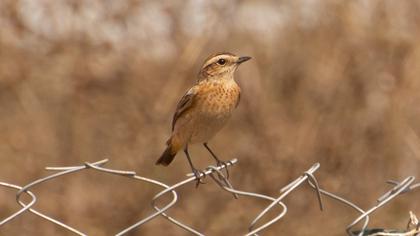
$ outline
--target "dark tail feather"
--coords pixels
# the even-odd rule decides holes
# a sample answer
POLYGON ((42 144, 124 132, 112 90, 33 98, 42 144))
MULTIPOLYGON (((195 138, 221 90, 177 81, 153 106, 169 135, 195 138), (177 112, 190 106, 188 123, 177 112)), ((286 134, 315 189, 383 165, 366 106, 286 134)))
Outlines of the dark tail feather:
POLYGON ((172 153, 171 146, 168 146, 161 156, 157 161, 155 164, 158 165, 168 166, 173 160, 176 154, 176 152, 174 153, 172 153))

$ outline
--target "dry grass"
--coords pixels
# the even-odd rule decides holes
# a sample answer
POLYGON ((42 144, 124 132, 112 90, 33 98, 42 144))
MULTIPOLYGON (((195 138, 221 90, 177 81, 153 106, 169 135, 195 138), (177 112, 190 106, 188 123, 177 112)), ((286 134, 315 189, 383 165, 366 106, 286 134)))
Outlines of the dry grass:
MULTIPOLYGON (((202 60, 215 51, 225 51, 252 56, 253 60, 240 68, 237 77, 243 91, 242 101, 231 122, 211 143, 219 155, 227 159, 237 157, 241 162, 231 170, 231 180, 236 188, 276 195, 280 188, 317 161, 322 165, 318 175, 322 187, 348 197, 363 207, 370 207, 385 189, 384 181, 418 174, 420 169, 420 5, 414 1, 272 1, 244 1, 217 3, 189 1, 162 2, 129 0, 121 1, 24 1, 2 0, 0 8, 0 181, 22 184, 44 175, 43 167, 49 165, 73 165, 82 162, 110 158, 112 167, 136 171, 141 175, 171 183, 181 179, 189 170, 182 153, 168 169, 154 165, 169 134, 171 116, 177 100, 194 81, 202 60)), ((156 189, 97 173, 84 173, 47 183, 34 190, 39 196, 37 208, 93 235, 111 234, 151 212, 149 202, 156 189)), ((171 215, 211 235, 235 235, 245 232, 247 225, 267 203, 243 199, 236 201, 211 183, 196 189, 191 185, 180 190, 180 203, 170 211, 171 215)), ((357 216, 350 209, 329 202, 324 213, 318 211, 314 194, 306 190, 300 190, 288 198, 289 212, 285 219, 268 230, 267 235, 343 235, 345 226, 357 216)), ((419 195, 403 195, 373 217, 372 226, 400 227, 405 225, 408 211, 420 212, 419 195)), ((65 234, 62 230, 27 213, 0 229, 4 235, 46 235, 65 234)), ((179 236, 186 233, 158 218, 138 230, 136 235, 157 235, 169 232, 179 236)), ((0 195, 0 218, 15 210, 13 192, 1 190, 0 195)), ((213 161, 201 146, 190 150, 198 166, 205 167, 213 161)))

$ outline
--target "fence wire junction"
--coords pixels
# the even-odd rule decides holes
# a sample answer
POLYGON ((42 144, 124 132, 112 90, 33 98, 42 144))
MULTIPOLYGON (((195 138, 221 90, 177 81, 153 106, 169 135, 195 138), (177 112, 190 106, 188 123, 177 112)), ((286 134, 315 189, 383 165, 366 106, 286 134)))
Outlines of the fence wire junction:
MULTIPOLYGON (((223 166, 208 166, 204 172, 200 175, 200 179, 209 176, 218 185, 224 190, 232 194, 235 199, 241 196, 260 199, 270 202, 249 224, 248 231, 245 235, 255 235, 274 224, 286 215, 288 209, 286 204, 281 201, 287 197, 298 187, 307 184, 315 191, 321 212, 323 209, 323 202, 325 197, 347 206, 359 213, 358 217, 346 227, 346 231, 349 236, 358 236, 369 235, 373 236, 388 235, 411 236, 420 235, 420 225, 419 221, 414 213, 410 212, 410 218, 405 230, 369 229, 368 225, 371 214, 385 205, 396 197, 420 188, 420 183, 414 184, 415 176, 410 176, 401 181, 387 181, 393 187, 377 199, 376 204, 369 209, 364 210, 353 202, 321 188, 319 183, 314 174, 320 167, 319 162, 313 165, 300 176, 281 189, 279 195, 275 197, 257 193, 235 189, 226 177, 222 170, 229 168, 237 163, 237 159, 233 159, 223 166), (263 223, 262 218, 270 211, 278 211, 277 216, 263 223), (363 226, 358 230, 353 229, 359 224, 363 226), (280 210, 276 209, 280 206, 280 210)), ((23 187, 5 182, 0 182, 0 186, 17 190, 16 201, 21 208, 17 211, 4 219, 0 219, 0 227, 10 222, 25 213, 29 212, 77 235, 88 235, 80 230, 68 225, 33 208, 38 198, 30 189, 38 185, 56 178, 89 169, 113 175, 121 176, 126 178, 151 184, 161 187, 162 191, 155 195, 151 201, 151 204, 155 212, 141 219, 117 233, 117 236, 133 232, 139 227, 160 216, 184 230, 195 235, 204 235, 204 234, 182 222, 168 215, 167 211, 177 203, 178 197, 176 189, 192 182, 196 181, 196 177, 191 173, 187 175, 187 178, 173 185, 168 185, 156 180, 137 175, 135 171, 116 170, 103 167, 109 160, 105 159, 92 163, 86 162, 82 165, 78 166, 62 167, 46 167, 46 170, 55 172, 55 173, 33 181, 23 187), (160 207, 157 204, 157 200, 166 194, 172 196, 172 200, 160 207), (28 195, 32 200, 26 203, 21 200, 22 193, 28 195)))

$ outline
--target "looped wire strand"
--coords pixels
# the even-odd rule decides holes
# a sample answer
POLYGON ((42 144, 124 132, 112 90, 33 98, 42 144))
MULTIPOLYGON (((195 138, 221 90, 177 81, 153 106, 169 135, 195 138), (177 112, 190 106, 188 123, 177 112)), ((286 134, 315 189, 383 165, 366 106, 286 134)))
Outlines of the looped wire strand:
MULTIPOLYGON (((32 207, 35 203, 37 199, 35 195, 31 192, 27 190, 23 192, 26 193, 32 198, 32 201, 25 206, 23 207, 19 210, 11 215, 0 221, 0 226, 1 226, 7 223, 18 216, 26 211, 32 207)), ((6 187, 14 189, 20 190, 23 188, 20 186, 3 182, 0 182, 0 185, 6 187)))
MULTIPOLYGON (((378 198, 378 204, 365 212, 356 219, 350 224, 347 226, 346 230, 348 234, 352 236, 354 235, 351 229, 364 218, 384 205, 388 202, 393 199, 406 189, 415 179, 415 177, 411 176, 409 176, 400 183, 387 192, 385 194, 378 198)), ((362 229, 358 235, 358 236, 362 236, 364 231, 366 230, 367 225, 362 228, 362 229)))
MULTIPOLYGON (((135 172, 131 171, 126 171, 114 170, 100 167, 103 165, 109 160, 105 159, 94 163, 90 163, 86 162, 83 166, 57 167, 46 167, 47 170, 56 171, 60 171, 56 173, 36 180, 30 183, 23 187, 15 186, 15 188, 19 190, 16 195, 16 199, 19 204, 23 207, 20 211, 11 216, 6 219, 5 223, 16 217, 20 214, 27 210, 37 215, 42 218, 51 222, 61 227, 78 235, 86 235, 78 230, 62 222, 52 218, 40 212, 33 209, 32 206, 34 205, 36 197, 28 190, 31 188, 39 184, 52 179, 65 175, 86 169, 90 168, 99 171, 112 174, 123 176, 157 185, 164 188, 168 188, 168 186, 158 181, 139 176, 137 176, 135 172), (30 204, 25 204, 20 201, 20 197, 23 192, 30 194, 34 199, 30 204)), ((175 191, 172 191, 173 196, 173 200, 160 211, 157 212, 158 214, 164 211, 173 205, 174 205, 177 200, 177 195, 175 191)))
MULTIPOLYGON (((287 185, 280 190, 281 195, 266 207, 251 223, 249 229, 250 232, 246 235, 253 235, 272 224, 276 221, 280 219, 283 215, 277 217, 264 224, 258 228, 254 230, 253 229, 258 221, 270 210, 277 204, 279 204, 281 201, 283 199, 288 195, 295 189, 301 185, 301 184, 309 178, 306 174, 303 174, 291 183, 287 185)), ((320 163, 316 163, 307 171, 305 173, 309 173, 313 174, 320 167, 320 163)))
MULTIPOLYGON (((32 213, 61 227, 78 235, 86 235, 78 230, 60 221, 46 215, 34 209, 29 206, 28 208, 28 204, 24 204, 20 199, 22 193, 27 191, 31 188, 39 184, 55 178, 64 175, 79 171, 84 169, 88 167, 85 166, 79 166, 75 167, 71 167, 66 169, 64 167, 60 172, 41 178, 36 180, 30 183, 23 187, 18 191, 16 195, 16 202, 24 208, 27 209, 32 213)), ((101 165, 107 162, 109 160, 105 159, 94 163, 96 165, 101 165)), ((50 170, 54 170, 54 168, 48 168, 48 167, 45 169, 50 170)))
MULTIPOLYGON (((106 168, 100 166, 95 163, 91 163, 85 162, 85 167, 98 171, 121 176, 136 180, 138 180, 156 185, 165 189, 169 189, 169 186, 165 184, 158 181, 137 175, 136 172, 132 171, 117 170, 106 168)), ((154 214, 150 215, 144 219, 133 225, 127 228, 116 234, 117 235, 122 235, 134 229, 136 224, 140 225, 149 221, 159 215, 162 214, 176 203, 178 198, 177 193, 171 189, 172 197, 172 201, 170 202, 161 209, 155 209, 157 210, 154 214)), ((174 219, 171 218, 164 215, 170 221, 181 226, 182 224, 174 219)), ((183 229, 191 229, 187 226, 184 226, 183 229)), ((62 169, 67 169, 65 168, 59 168, 62 169)))
MULTIPOLYGON (((238 195, 263 199, 266 200, 273 202, 277 199, 274 198, 266 195, 256 193, 243 191, 234 189, 230 183, 225 177, 221 171, 219 170, 215 170, 222 179, 218 178, 217 178, 212 174, 210 174, 210 177, 221 187, 225 190, 233 194, 238 198, 238 195)), ((280 202, 276 203, 282 207, 282 211, 278 214, 278 216, 274 218, 262 226, 252 231, 253 224, 252 226, 252 223, 248 229, 252 232, 250 232, 245 235, 257 235, 258 232, 266 228, 280 219, 287 213, 287 207, 283 202, 279 201, 280 202)), ((212 166, 209 166, 210 169, 214 169, 216 167, 212 166)))
MULTIPOLYGON (((276 198, 267 195, 234 189, 232 185, 222 171, 236 163, 238 159, 233 159, 225 165, 215 166, 209 166, 198 178, 204 178, 208 175, 224 190, 232 194, 236 199, 240 196, 250 197, 267 200, 272 202, 264 209, 257 216, 250 224, 247 235, 255 235, 281 219, 287 212, 287 206, 281 201, 295 189, 305 182, 315 190, 321 212, 324 209, 321 195, 325 196, 351 207, 362 214, 346 227, 347 235, 356 236, 351 229, 364 219, 363 226, 357 236, 362 236, 366 229, 369 222, 369 215, 393 199, 397 196, 420 188, 420 183, 412 184, 415 179, 412 175, 400 182, 390 180, 386 182, 395 186, 380 197, 379 197, 375 206, 365 211, 352 202, 320 188, 317 180, 313 174, 319 169, 320 164, 316 163, 295 180, 288 184, 280 190, 280 196, 276 198), (256 225, 266 213, 272 209, 275 205, 279 205, 282 210, 277 216, 255 229, 256 225)), ((23 187, 3 182, 0 182, 0 186, 18 190, 16 196, 16 201, 21 207, 21 209, 0 221, 0 227, 28 211, 69 231, 79 235, 86 235, 78 230, 62 222, 33 209, 37 199, 34 193, 28 190, 37 185, 50 180, 86 169, 90 169, 101 172, 120 176, 156 185, 164 189, 153 197, 151 204, 155 212, 140 220, 115 235, 124 235, 134 230, 138 227, 152 220, 160 215, 172 223, 192 234, 202 236, 203 234, 168 215, 167 211, 177 203, 178 196, 175 190, 177 188, 197 180, 193 173, 186 174, 188 178, 170 186, 156 180, 140 176, 133 171, 118 170, 101 167, 108 162, 108 158, 92 163, 86 162, 80 166, 58 167, 46 167, 46 170, 54 171, 58 172, 33 181, 23 187), (158 207, 156 203, 159 198, 170 193, 173 199, 165 205, 158 207), (22 193, 28 194, 31 198, 30 203, 25 203, 20 200, 22 193)), ((419 235, 420 224, 417 221, 416 228, 403 235, 419 235)))
MULTIPOLYGON (((198 180, 193 173, 190 173, 186 176, 192 176, 171 186, 169 186, 165 189, 154 196, 152 200, 152 206, 158 211, 136 223, 128 227, 122 231, 115 235, 119 236, 123 235, 136 228, 142 225, 156 217, 160 215, 166 211, 176 203, 176 199, 166 206, 160 209, 156 205, 156 200, 171 191, 175 192, 174 189, 175 189, 189 183, 198 180)), ((204 235, 199 232, 191 228, 186 225, 181 223, 170 217, 165 214, 163 214, 164 217, 173 223, 190 232, 196 235, 204 235)), ((225 168, 234 164, 237 162, 237 159, 232 159, 226 166, 224 165, 215 168, 218 170, 225 168)), ((213 172, 213 169, 208 169, 202 173, 198 178, 203 178, 213 172)))

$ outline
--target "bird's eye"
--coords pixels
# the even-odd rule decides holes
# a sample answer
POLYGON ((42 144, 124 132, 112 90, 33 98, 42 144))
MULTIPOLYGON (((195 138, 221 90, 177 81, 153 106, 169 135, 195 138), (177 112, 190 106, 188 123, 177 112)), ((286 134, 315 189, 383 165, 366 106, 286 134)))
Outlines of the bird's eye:
POLYGON ((225 59, 220 59, 216 62, 220 65, 225 65, 226 61, 225 59))

